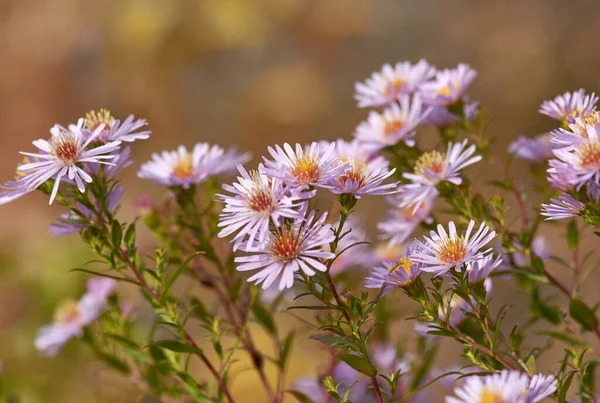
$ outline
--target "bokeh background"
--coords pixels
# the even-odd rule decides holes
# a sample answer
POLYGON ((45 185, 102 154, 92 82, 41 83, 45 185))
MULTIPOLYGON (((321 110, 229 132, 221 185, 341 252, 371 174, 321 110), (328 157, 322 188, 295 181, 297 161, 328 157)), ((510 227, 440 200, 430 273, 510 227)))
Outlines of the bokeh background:
MULTIPOLYGON (((600 86, 600 56, 595 38, 600 37, 600 10, 595 1, 530 0, 520 1, 277 0, 1 0, 0 5, 0 183, 12 178, 20 150, 28 150, 33 139, 47 136, 51 124, 72 122, 89 110, 107 107, 118 118, 133 113, 148 120, 153 133, 151 140, 135 144, 135 165, 124 174, 129 191, 121 213, 131 216, 133 198, 151 187, 135 178, 136 167, 154 151, 200 141, 238 146, 259 156, 273 143, 343 138, 350 139, 354 128, 368 113, 355 107, 353 85, 387 62, 425 58, 438 67, 450 67, 465 61, 480 72, 470 94, 486 107, 493 118, 489 133, 498 139, 494 150, 505 159, 506 145, 520 133, 532 135, 554 128, 554 122, 536 113, 540 102, 563 91, 583 87, 591 92, 600 86)), ((64 296, 75 297, 82 291, 85 277, 68 271, 90 257, 76 237, 51 239, 46 229, 60 209, 47 207, 47 197, 35 194, 0 208, 0 360, 3 366, 4 400, 9 393, 18 394, 22 402, 135 402, 133 388, 106 375, 91 359, 85 348, 73 342, 56 360, 41 359, 32 346, 37 329, 51 319, 53 308, 64 296)), ((301 336, 296 347, 296 362, 289 375, 290 380, 303 373, 313 373, 324 352, 301 336)), ((263 401, 252 376, 241 375, 233 390, 244 401, 263 401)), ((525 296, 508 287, 498 287, 494 303, 526 304, 525 296)), ((561 252, 560 227, 545 230, 556 251, 561 252)), ((513 172, 526 185, 531 182, 524 164, 516 163, 513 172)), ((598 295, 597 281, 584 288, 588 295, 598 295)), ((412 324, 398 324, 398 341, 412 324)), ((552 268, 560 278, 569 278, 558 266, 552 268)), ((482 163, 476 174, 485 177, 486 163, 482 163)), ((559 356, 549 356, 543 363, 553 365, 559 356)), ((373 231, 375 214, 366 221, 373 231)))

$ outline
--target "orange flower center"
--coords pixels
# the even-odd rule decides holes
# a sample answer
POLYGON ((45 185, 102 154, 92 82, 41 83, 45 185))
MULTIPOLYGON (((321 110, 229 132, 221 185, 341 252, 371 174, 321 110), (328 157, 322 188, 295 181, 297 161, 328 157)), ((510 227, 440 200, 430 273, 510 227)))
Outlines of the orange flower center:
POLYGON ((484 387, 481 392, 480 398, 480 402, 483 403, 502 403, 503 399, 497 392, 493 391, 486 387, 484 387))
POLYGON ((320 176, 320 172, 317 159, 305 154, 298 158, 295 164, 291 169, 292 174, 295 177, 299 184, 309 184, 318 180, 320 176))
POLYGON ((186 157, 180 158, 176 165, 173 169, 173 174, 180 179, 183 180, 190 178, 194 173, 194 168, 192 165, 191 156, 189 155, 186 157))
POLYGON ((78 302, 71 300, 67 300, 62 303, 58 308, 55 314, 55 320, 60 323, 64 324, 68 324, 77 323, 81 318, 81 313, 78 306, 78 302))
POLYGON ((437 257, 444 262, 450 264, 455 265, 463 262, 467 252, 467 246, 463 238, 458 236, 454 238, 446 237, 440 241, 434 251, 436 256, 437 257))
POLYGON ((397 78, 388 84, 386 89, 385 94, 388 98, 396 98, 397 96, 402 90, 406 85, 405 81, 398 78, 397 78))
POLYGON ((445 161, 445 155, 437 151, 431 151, 423 154, 419 157, 415 164, 415 174, 428 178, 431 177, 427 174, 430 172, 434 174, 439 175, 443 174, 446 166, 445 161))
POLYGON ((281 233, 276 234, 274 239, 270 243, 269 248, 271 254, 283 260, 288 261, 298 257, 299 255, 300 242, 299 235, 291 228, 287 227, 282 229, 281 233))
POLYGON ((578 148, 576 152, 579 159, 579 165, 583 168, 589 169, 590 168, 600 168, 600 141, 595 141, 593 142, 581 144, 578 148))
POLYGON ((405 125, 405 122, 399 120, 396 120, 392 121, 386 121, 386 123, 384 129, 384 133, 386 137, 390 137, 390 136, 398 134, 405 125))

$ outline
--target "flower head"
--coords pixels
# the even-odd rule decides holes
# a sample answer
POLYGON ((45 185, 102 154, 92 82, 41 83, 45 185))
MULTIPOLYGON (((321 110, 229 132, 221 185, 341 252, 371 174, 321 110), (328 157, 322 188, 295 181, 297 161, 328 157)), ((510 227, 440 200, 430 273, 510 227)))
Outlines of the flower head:
POLYGON ((268 150, 274 160, 269 160, 264 157, 265 165, 264 173, 270 176, 280 178, 288 185, 295 186, 308 186, 329 187, 329 182, 343 172, 347 168, 342 164, 336 163, 332 158, 335 147, 335 143, 330 143, 326 149, 322 151, 321 144, 314 142, 305 148, 297 143, 294 150, 289 144, 285 143, 282 149, 278 144, 275 148, 269 147, 268 150))
POLYGON ((336 177, 331 180, 330 185, 331 191, 336 194, 351 194, 358 199, 363 195, 384 195, 393 193, 398 183, 382 184, 384 180, 390 177, 395 172, 395 168, 390 170, 377 168, 372 170, 368 165, 358 161, 350 160, 347 164, 348 167, 336 177))
POLYGON ((36 349, 40 350, 44 355, 51 356, 55 356, 66 342, 73 337, 80 337, 83 333, 83 328, 88 325, 100 315, 105 308, 108 296, 114 291, 116 284, 116 280, 104 278, 99 279, 95 278, 88 281, 87 287, 87 291, 79 301, 66 301, 56 310, 54 323, 41 328, 35 342, 36 349))
POLYGON ((546 217, 546 220, 555 220, 569 218, 582 214, 586 210, 586 205, 576 199, 568 193, 564 193, 556 199, 551 199, 551 204, 542 204, 542 210, 541 214, 546 217))
POLYGON ((187 189, 192 185, 202 183, 210 176, 228 173, 239 164, 246 162, 250 156, 246 154, 238 155, 234 148, 227 151, 216 145, 211 146, 206 143, 197 143, 190 153, 184 146, 179 146, 176 151, 164 151, 160 154, 153 154, 152 159, 141 166, 138 176, 144 179, 149 179, 162 186, 180 186, 187 189))
POLYGON ((552 118, 569 123, 572 123, 576 118, 584 116, 592 112, 595 108, 598 98, 593 92, 591 95, 586 95, 584 90, 582 89, 572 92, 567 92, 554 98, 553 100, 544 101, 540 108, 539 112, 552 118))
POLYGON ((415 246, 407 248, 405 256, 394 262, 390 261, 383 262, 383 266, 375 267, 366 278, 365 285, 366 288, 384 288, 383 295, 387 294, 396 287, 403 287, 412 283, 418 276, 421 272, 422 264, 411 259, 411 255, 415 252, 415 246))
MULTIPOLYGON (((249 283, 255 280, 257 284, 262 283, 262 288, 266 290, 274 281, 279 280, 279 290, 292 287, 295 273, 301 270, 308 276, 314 275, 316 270, 325 272, 327 268, 320 259, 332 259, 336 254, 323 251, 323 247, 334 240, 334 236, 329 225, 325 224, 326 213, 316 219, 314 210, 306 219, 296 219, 293 225, 283 225, 278 229, 270 233, 264 245, 254 254, 247 256, 236 257, 235 262, 240 263, 237 267, 238 271, 261 270, 248 279, 249 283)), ((246 242, 241 245, 241 249, 251 252, 257 251, 260 246, 256 244, 252 245, 246 242)))
POLYGON ((420 60, 417 64, 413 65, 408 62, 397 63, 394 67, 388 64, 384 65, 381 71, 375 73, 363 83, 355 83, 355 89, 356 93, 355 98, 358 102, 358 107, 366 107, 379 106, 391 104, 403 95, 412 94, 426 81, 433 77, 435 73, 435 69, 424 60, 420 60))
POLYGON ((20 182, 30 190, 34 190, 50 179, 54 180, 54 184, 50 199, 50 205, 55 198, 62 180, 67 178, 76 184, 80 192, 85 192, 85 183, 92 183, 92 176, 81 167, 82 164, 109 164, 108 160, 114 159, 116 155, 112 155, 119 147, 120 141, 112 141, 97 147, 92 147, 91 144, 103 129, 103 125, 98 126, 94 132, 85 137, 82 131, 86 120, 80 118, 77 125, 69 125, 68 129, 56 124, 50 130, 51 136, 49 140, 38 139, 32 143, 39 149, 38 153, 21 152, 30 158, 31 162, 25 163, 19 166, 18 170, 24 174, 20 182))
POLYGON ((550 133, 545 133, 532 138, 524 136, 519 136, 517 140, 511 143, 508 148, 508 152, 514 155, 518 158, 540 163, 546 161, 554 156, 553 150, 558 147, 555 143, 551 142, 552 137, 550 133))
POLYGON ((402 141, 409 146, 413 146, 415 142, 413 138, 415 134, 415 129, 427 116, 430 112, 430 108, 424 108, 420 98, 416 96, 411 99, 406 95, 401 97, 399 105, 395 103, 392 104, 381 113, 371 111, 367 120, 362 122, 356 129, 354 136, 366 146, 370 149, 377 150, 385 147, 394 145, 402 141))
POLYGON ((586 126, 586 133, 587 138, 583 141, 575 143, 567 147, 554 150, 554 153, 558 160, 565 164, 555 165, 547 171, 551 174, 557 174, 562 176, 571 178, 571 185, 579 189, 590 180, 600 185, 600 125, 595 126, 586 126), (559 173, 558 170, 566 170, 568 173, 559 173))
MULTIPOLYGON (((433 106, 430 113, 425 118, 422 123, 428 125, 438 127, 442 127, 454 125, 460 122, 461 117, 454 112, 450 111, 447 106, 433 106)), ((463 96, 461 100, 462 104, 462 117, 468 121, 474 120, 477 116, 479 109, 479 102, 475 101, 469 101, 467 96, 463 96)))
POLYGON ((85 126, 84 135, 89 136, 97 130, 101 125, 103 128, 94 140, 104 143, 113 141, 132 142, 136 140, 148 139, 152 131, 135 131, 147 125, 146 119, 138 119, 134 121, 134 115, 129 115, 122 124, 119 120, 115 120, 109 111, 105 109, 101 109, 98 111, 91 111, 86 114, 85 119, 85 126))
POLYGON ((466 64, 460 64, 454 69, 447 69, 438 71, 433 81, 423 84, 418 93, 422 96, 424 103, 431 105, 443 106, 455 103, 462 97, 477 75, 476 71, 466 64))
MULTIPOLYGON (((389 167, 389 161, 383 156, 379 155, 379 153, 366 147, 362 142, 357 139, 354 139, 349 142, 339 138, 335 143, 335 148, 334 153, 330 155, 331 160, 333 165, 347 164, 349 160, 367 165, 370 169, 374 170, 378 169, 383 170, 387 170, 389 167)), ((326 150, 329 145, 329 142, 323 141, 319 143, 322 150, 326 150)))
POLYGON ((314 196, 314 191, 303 191, 286 187, 280 179, 267 177, 262 171, 262 166, 256 171, 247 172, 240 163, 237 168, 241 176, 237 178, 237 182, 232 185, 223 184, 223 189, 231 193, 233 195, 217 195, 225 204, 218 226, 222 228, 217 236, 224 237, 237 232, 233 240, 234 244, 234 251, 238 248, 241 242, 247 239, 248 245, 253 245, 256 239, 261 246, 268 237, 270 223, 278 227, 282 224, 284 218, 300 218, 299 208, 303 200, 314 196))
POLYGON ((485 376, 472 376, 468 377, 462 386, 455 389, 456 397, 446 397, 446 403, 532 403, 538 402, 550 395, 556 390, 556 379, 552 376, 535 375, 530 381, 528 375, 515 371, 510 371, 506 370, 501 372, 485 376))
POLYGON ((449 232, 447 232, 442 225, 438 225, 437 232, 431 231, 429 237, 424 237, 423 241, 416 241, 421 250, 418 250, 411 253, 410 258, 416 262, 423 263, 421 270, 434 273, 438 275, 444 274, 448 271, 453 268, 460 271, 463 266, 467 265, 483 258, 491 249, 481 252, 480 249, 494 238, 496 234, 494 231, 490 232, 488 227, 483 222, 477 231, 472 234, 475 222, 471 220, 464 235, 458 235, 456 229, 455 224, 451 221, 449 224, 449 232))

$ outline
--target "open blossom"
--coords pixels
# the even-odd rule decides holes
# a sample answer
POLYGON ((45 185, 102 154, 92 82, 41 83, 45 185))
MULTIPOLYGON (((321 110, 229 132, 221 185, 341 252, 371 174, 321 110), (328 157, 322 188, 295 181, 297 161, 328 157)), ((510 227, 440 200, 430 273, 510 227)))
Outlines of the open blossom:
POLYGON ((395 207, 389 210, 388 217, 381 222, 377 226, 381 233, 381 239, 388 240, 390 246, 396 246, 402 244, 417 228, 423 222, 430 224, 433 220, 430 214, 434 203, 434 197, 423 202, 415 209, 406 206, 402 207, 402 199, 397 196, 388 199, 395 207))
POLYGON ((568 193, 564 193, 556 199, 551 199, 551 204, 542 204, 542 215, 547 217, 546 220, 553 220, 569 218, 582 214, 586 208, 585 204, 577 200, 568 193))
MULTIPOLYGON (((377 169, 384 170, 388 170, 389 166, 389 161, 384 156, 380 155, 376 151, 369 149, 361 142, 357 138, 349 141, 342 139, 335 140, 335 147, 334 152, 330 155, 333 165, 346 164, 350 160, 364 164, 373 170, 377 169)), ((328 141, 322 141, 320 144, 321 150, 326 150, 329 145, 328 141)))
POLYGON ((600 129, 600 111, 592 111, 590 114, 575 118, 573 123, 568 124, 568 129, 560 128, 551 132, 552 138, 552 142, 557 144, 557 147, 566 147, 575 145, 590 140, 590 133, 593 139, 598 136, 588 132, 593 130, 596 134, 600 129))
POLYGON ((101 109, 98 111, 91 111, 85 115, 85 126, 84 135, 88 136, 95 132, 98 127, 103 126, 103 128, 98 134, 95 140, 104 143, 114 141, 131 142, 138 140, 147 139, 152 132, 148 130, 138 131, 137 130, 147 125, 146 119, 138 119, 134 121, 134 115, 129 115, 125 121, 115 120, 109 111, 105 109, 101 109))
POLYGON ((75 183, 80 192, 85 192, 85 183, 92 183, 92 176, 79 166, 83 164, 109 164, 108 160, 114 159, 113 153, 119 148, 120 142, 115 141, 96 147, 90 145, 102 130, 102 124, 92 133, 86 139, 82 132, 85 120, 80 118, 77 125, 69 125, 68 129, 56 124, 50 130, 51 136, 49 140, 38 139, 32 143, 39 149, 38 153, 21 152, 24 156, 30 157, 30 161, 19 166, 18 170, 24 174, 19 182, 29 190, 34 190, 50 179, 55 180, 49 203, 52 204, 58 191, 61 180, 67 179, 75 183))
MULTIPOLYGON (((254 254, 247 256, 236 257, 234 262, 238 263, 237 271, 261 270, 248 279, 249 282, 262 283, 262 288, 267 289, 274 281, 279 280, 279 289, 291 288, 294 280, 294 274, 301 270, 308 276, 314 275, 316 270, 324 272, 328 269, 321 260, 336 257, 333 253, 324 251, 323 247, 335 239, 330 225, 325 224, 326 214, 322 215, 316 220, 314 211, 305 219, 296 219, 293 225, 283 225, 278 229, 269 233, 267 240, 261 250, 254 254)), ((241 250, 256 251, 259 245, 241 244, 241 250)))
MULTIPOLYGON (((89 222, 83 219, 78 215, 72 213, 65 213, 50 226, 49 231, 55 237, 76 233, 89 226, 89 222)), ((110 212, 115 212, 122 201, 124 194, 124 187, 121 185, 116 185, 109 193, 106 198, 106 205, 110 212)), ((78 210, 90 221, 94 222, 98 219, 96 213, 81 203, 76 204, 78 210)), ((100 201, 95 201, 98 210, 100 207, 100 201)))
POLYGON ((421 272, 422 264, 411 259, 410 256, 415 250, 415 246, 409 246, 406 251, 405 255, 397 261, 389 261, 383 262, 383 266, 375 266, 366 278, 365 285, 366 288, 384 288, 383 295, 387 294, 395 288, 409 285, 418 277, 421 272))
POLYGON ((455 103, 462 97, 473 81, 477 77, 477 72, 469 66, 465 64, 460 64, 454 69, 445 69, 437 72, 434 80, 426 83, 421 86, 419 93, 422 97, 424 103, 430 105, 443 106, 455 103))
POLYGON ((105 278, 93 278, 88 281, 87 287, 87 291, 79 301, 66 301, 56 311, 54 323, 41 328, 35 342, 35 347, 45 355, 50 356, 55 356, 66 342, 73 337, 81 337, 83 333, 83 328, 93 322, 103 311, 106 307, 108 296, 114 291, 116 284, 116 280, 105 278))
POLYGON ((248 153, 239 155, 234 148, 227 151, 216 145, 211 146, 206 143, 197 143, 190 153, 185 146, 180 146, 174 151, 164 151, 160 154, 154 153, 151 160, 143 164, 138 172, 138 176, 143 179, 149 179, 162 186, 180 186, 187 189, 192 185, 202 183, 210 176, 229 173, 239 164, 247 162, 249 157, 248 153))
POLYGON ((265 166, 264 173, 270 176, 282 179, 287 185, 294 186, 306 186, 310 185, 320 187, 330 188, 329 182, 346 170, 346 166, 337 162, 332 158, 335 147, 335 142, 330 143, 324 151, 319 143, 314 142, 305 148, 297 143, 294 150, 289 144, 285 143, 282 149, 278 144, 275 148, 269 147, 268 150, 274 160, 270 160, 264 157, 265 166))
MULTIPOLYGON (((587 126, 587 132, 588 138, 584 141, 565 148, 554 150, 557 159, 566 164, 554 166, 547 171, 550 173, 557 173, 558 170, 565 170, 566 173, 559 174, 565 177, 571 177, 571 184, 579 189, 589 181, 600 184, 600 140, 599 133, 594 126, 587 126)), ((600 131, 600 124, 596 127, 600 131)))
POLYGON ((545 133, 532 138, 524 136, 519 136, 518 139, 511 143, 508 148, 508 152, 514 155, 518 158, 540 163, 546 161, 554 156, 553 150, 559 147, 551 141, 552 137, 551 133, 545 133))
POLYGON ((402 141, 409 146, 414 146, 415 142, 413 138, 415 134, 416 127, 427 117, 431 110, 423 106, 421 99, 417 96, 411 98, 405 95, 401 97, 399 105, 395 103, 392 104, 381 113, 373 111, 369 114, 368 119, 359 124, 354 134, 355 138, 362 142, 368 149, 378 150, 385 147, 394 145, 402 141))
POLYGON ((572 123, 576 118, 584 116, 592 112, 595 108, 598 98, 594 93, 586 95, 584 90, 582 89, 572 92, 567 92, 554 98, 553 100, 544 101, 540 108, 539 112, 552 118, 570 123, 572 123))
POLYGON ((449 143, 447 152, 443 154, 437 151, 430 151, 421 155, 415 164, 414 173, 405 173, 402 175, 413 183, 403 185, 399 188, 399 192, 403 201, 401 206, 414 206, 415 209, 425 201, 437 196, 437 191, 435 187, 440 181, 447 181, 457 185, 462 184, 462 179, 459 175, 459 171, 470 165, 475 163, 481 160, 481 156, 473 156, 476 150, 474 144, 465 149, 467 145, 467 140, 457 144, 449 143))
POLYGON ((516 371, 510 371, 506 370, 501 372, 485 376, 472 376, 468 377, 462 386, 455 389, 454 393, 457 397, 446 397, 445 403, 486 403, 490 402, 507 403, 533 403, 538 402, 555 392, 558 384, 554 376, 550 376, 536 375, 530 379, 527 375, 516 371))
POLYGON ((417 245, 422 249, 411 253, 410 258, 416 262, 423 263, 421 270, 435 273, 435 275, 440 275, 444 274, 453 268, 459 271, 465 266, 481 259, 492 250, 490 249, 483 251, 479 250, 492 240, 496 234, 493 230, 491 233, 489 228, 484 222, 480 225, 479 229, 472 234, 475 223, 475 220, 471 220, 464 235, 458 235, 454 222, 449 222, 449 232, 447 232, 442 225, 438 225, 437 232, 433 231, 430 232, 430 237, 423 237, 423 241, 416 240, 417 245))
POLYGON ((420 60, 418 63, 413 65, 409 62, 397 63, 394 67, 389 64, 385 64, 380 72, 375 73, 363 83, 355 83, 355 89, 356 93, 355 98, 358 102, 358 107, 365 107, 380 106, 392 103, 402 96, 414 93, 423 83, 433 77, 435 73, 435 68, 431 66, 424 60, 420 60))
POLYGON ((358 199, 363 195, 384 195, 393 193, 395 188, 397 187, 397 183, 390 183, 384 184, 382 182, 394 174, 395 168, 389 170, 380 168, 372 169, 367 165, 350 159, 347 164, 348 168, 338 176, 334 178, 330 181, 330 190, 336 194, 351 194, 358 199))
POLYGON ((237 182, 232 185, 224 184, 222 188, 233 195, 217 195, 225 204, 218 226, 223 228, 217 236, 224 237, 237 232, 233 240, 234 244, 234 251, 238 248, 241 242, 247 239, 248 245, 254 245, 256 239, 261 246, 269 236, 269 227, 271 223, 277 227, 281 225, 284 218, 300 218, 299 208, 303 200, 313 197, 315 192, 287 188, 280 179, 267 177, 262 171, 262 166, 259 166, 259 170, 248 173, 240 163, 237 168, 241 176, 237 178, 237 182))
MULTIPOLYGON (((425 117, 422 123, 428 125, 439 127, 454 125, 461 121, 461 117, 451 111, 445 106, 435 106, 431 108, 431 112, 425 117)), ((462 101, 463 105, 462 112, 463 117, 468 121, 472 121, 477 117, 479 109, 479 102, 475 101, 469 101, 468 96, 463 96, 462 101)))

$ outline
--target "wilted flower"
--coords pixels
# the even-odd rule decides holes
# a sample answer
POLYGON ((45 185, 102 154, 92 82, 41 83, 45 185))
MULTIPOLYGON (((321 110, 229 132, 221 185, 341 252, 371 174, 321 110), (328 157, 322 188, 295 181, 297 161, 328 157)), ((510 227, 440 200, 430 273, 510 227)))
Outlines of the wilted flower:
MULTIPOLYGON (((335 240, 329 224, 325 224, 326 214, 322 215, 316 220, 314 211, 305 219, 296 219, 293 225, 284 225, 270 233, 261 250, 253 255, 236 257, 234 262, 241 263, 237 267, 238 271, 261 270, 249 278, 249 282, 254 281, 258 284, 262 283, 262 289, 268 288, 275 280, 279 280, 279 290, 292 287, 295 273, 301 270, 308 276, 314 275, 316 270, 325 272, 327 268, 320 259, 330 259, 336 256, 334 253, 323 251, 323 246, 335 240)), ((256 251, 259 245, 255 244, 251 245, 246 242, 241 245, 242 250, 251 251, 256 251)))
POLYGON ((525 159, 535 162, 541 163, 546 161, 554 156, 553 150, 559 147, 554 143, 550 141, 552 137, 550 133, 545 133, 532 138, 524 136, 519 136, 517 140, 511 143, 508 148, 508 152, 514 155, 518 158, 525 159))
POLYGON ((437 72, 434 80, 426 83, 421 86, 419 93, 422 97, 425 104, 432 105, 443 106, 455 103, 462 97, 477 75, 476 71, 466 64, 460 64, 454 69, 446 69, 437 72))
POLYGON ((224 237, 237 232, 233 240, 235 251, 246 238, 249 245, 254 245, 255 238, 261 246, 269 236, 269 226, 272 222, 278 228, 282 223, 284 218, 300 218, 299 208, 302 201, 314 196, 314 191, 303 191, 286 187, 280 179, 267 177, 262 171, 262 166, 259 166, 259 170, 248 173, 240 163, 238 170, 241 176, 237 178, 237 182, 232 185, 223 184, 223 189, 233 194, 231 195, 217 195, 225 204, 218 226, 224 228, 219 232, 218 237, 224 237))
POLYGON ((363 83, 355 83, 355 89, 356 93, 355 98, 358 102, 358 107, 365 107, 380 106, 393 103, 403 95, 411 94, 418 90, 421 84, 433 77, 435 73, 435 69, 424 60, 420 60, 417 64, 413 65, 408 62, 397 63, 393 68, 390 64, 385 64, 380 72, 375 73, 363 83))
POLYGON ((80 337, 83 333, 83 328, 88 325, 100 315, 105 308, 108 296, 114 291, 116 285, 116 281, 112 279, 102 278, 93 278, 88 281, 87 287, 87 291, 78 302, 74 301, 67 301, 57 309, 55 316, 55 323, 41 328, 35 342, 36 349, 40 350, 44 355, 51 356, 55 356, 66 342, 73 337, 80 337))
POLYGON ((554 98, 553 100, 544 101, 540 108, 539 112, 560 121, 571 123, 577 118, 589 114, 595 109, 595 105, 599 98, 593 93, 590 95, 586 95, 584 90, 582 89, 572 92, 567 92, 554 98))
POLYGON ((191 185, 203 183, 209 176, 229 173, 239 164, 246 162, 250 158, 248 154, 239 155, 234 148, 227 151, 216 145, 211 146, 206 143, 197 143, 191 153, 183 146, 179 146, 176 151, 164 151, 160 154, 153 153, 151 160, 143 164, 138 172, 138 176, 143 179, 149 179, 162 186, 180 186, 188 189, 191 185))
POLYGON ((295 151, 289 144, 285 143, 282 149, 278 144, 275 148, 269 147, 268 149, 273 159, 273 161, 263 157, 265 162, 265 166, 264 173, 270 176, 282 179, 287 185, 296 186, 307 186, 330 187, 329 182, 346 170, 346 166, 334 162, 331 157, 335 147, 335 143, 330 143, 327 148, 323 151, 318 143, 314 142, 304 149, 300 144, 296 144, 295 151))
POLYGON ((457 235, 455 224, 451 221, 449 224, 449 234, 440 223, 437 228, 437 232, 431 231, 429 237, 423 237, 423 241, 415 241, 420 248, 410 254, 411 260, 419 263, 423 263, 421 270, 435 273, 436 276, 443 274, 453 268, 460 271, 463 266, 467 265, 483 258, 491 249, 481 252, 480 249, 494 238, 496 234, 494 231, 489 232, 489 227, 483 222, 478 230, 471 236, 475 221, 471 220, 468 225, 465 235, 457 235))
POLYGON ((466 379, 463 386, 455 389, 456 397, 446 397, 446 403, 485 403, 489 402, 508 403, 533 403, 538 402, 550 395, 556 390, 557 384, 556 379, 552 376, 535 375, 530 381, 528 375, 515 371, 510 371, 506 370, 501 372, 485 376, 471 376, 466 379))
POLYGON ((411 102, 410 97, 405 95, 400 98, 400 104, 393 103, 381 113, 371 111, 367 120, 362 122, 356 129, 354 136, 365 145, 368 149, 377 150, 388 146, 392 146, 402 141, 409 146, 414 146, 415 142, 413 138, 417 126, 427 117, 431 110, 423 107, 421 100, 418 96, 413 97, 411 102))
POLYGON ((542 204, 542 215, 547 217, 546 220, 553 220, 569 218, 579 215, 584 212, 586 205, 583 203, 577 200, 568 193, 564 193, 556 199, 551 199, 551 204, 542 204))
POLYGON ((22 172, 23 176, 20 182, 30 190, 34 190, 50 179, 55 180, 49 203, 51 204, 56 196, 62 179, 66 177, 75 183, 80 192, 85 192, 85 183, 92 183, 92 176, 78 165, 83 163, 92 164, 110 164, 106 161, 116 157, 108 154, 114 152, 119 148, 120 142, 114 141, 92 148, 90 145, 103 129, 103 125, 98 126, 90 135, 84 136, 82 132, 85 120, 80 118, 77 125, 69 125, 68 129, 56 124, 50 130, 51 136, 49 140, 38 139, 32 143, 39 149, 38 153, 20 152, 32 160, 19 166, 18 170, 22 172))
POLYGON ((143 131, 135 132, 139 129, 147 125, 146 119, 138 119, 134 121, 134 115, 129 115, 121 125, 120 120, 115 120, 109 111, 105 109, 101 109, 98 111, 91 111, 85 115, 85 124, 84 135, 89 136, 94 133, 102 124, 103 128, 98 134, 94 141, 99 141, 105 143, 114 141, 131 142, 149 138, 151 131, 143 131))

